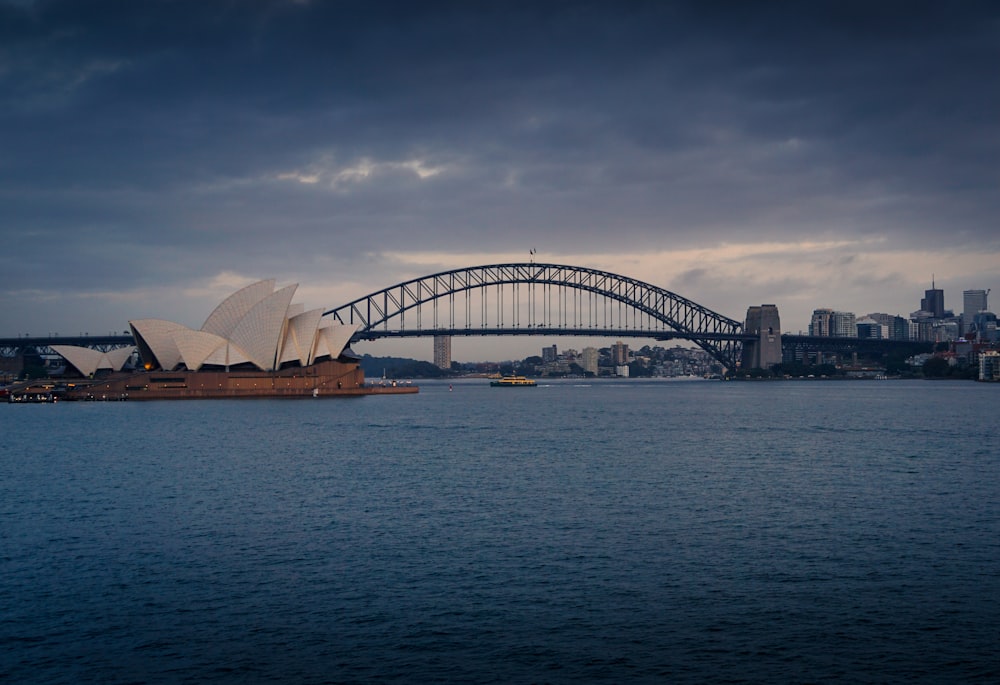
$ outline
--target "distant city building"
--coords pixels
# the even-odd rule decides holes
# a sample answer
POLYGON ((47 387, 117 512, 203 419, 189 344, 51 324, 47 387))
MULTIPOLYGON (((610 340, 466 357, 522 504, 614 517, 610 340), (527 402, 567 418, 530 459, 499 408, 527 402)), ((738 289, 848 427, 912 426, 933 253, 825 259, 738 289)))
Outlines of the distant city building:
POLYGON ((883 313, 869 313, 864 318, 872 320, 886 327, 886 333, 885 338, 893 340, 910 340, 910 322, 904 317, 883 313))
POLYGON ((941 321, 933 325, 933 342, 939 342, 954 341, 960 337, 959 328, 959 323, 955 321, 941 321))
POLYGON ((979 369, 978 380, 983 381, 1000 381, 1000 353, 993 351, 986 351, 979 354, 979 369))
POLYGON ((982 311, 973 316, 973 329, 976 333, 977 340, 983 341, 992 342, 997 340, 997 318, 994 313, 987 311, 982 311))
POLYGON ((623 365, 627 366, 629 359, 629 350, 628 345, 618 340, 610 349, 611 355, 611 361, 613 366, 618 367, 623 365))
POLYGON ((593 347, 587 347, 582 350, 582 357, 580 366, 589 373, 593 373, 596 377, 598 373, 598 367, 599 353, 597 349, 593 347))
POLYGON ((973 328, 975 315, 988 309, 987 301, 988 291, 980 289, 963 290, 963 313, 962 318, 963 334, 968 332, 973 328))
POLYGON ((832 309, 821 308, 814 310, 809 326, 809 336, 815 336, 828 337, 831 335, 830 328, 830 320, 833 313, 832 309))
POLYGON ((557 347, 554 343, 553 345, 542 348, 542 355, 541 355, 543 363, 550 363, 556 361, 558 357, 557 347))
POLYGON ((452 339, 450 335, 435 335, 433 338, 433 361, 434 365, 442 369, 449 370, 451 367, 451 345, 452 339))
POLYGON ((830 331, 829 335, 836 337, 857 337, 856 318, 854 312, 849 312, 833 311, 829 321, 830 331))
POLYGON ((944 300, 944 293, 942 289, 936 289, 933 278, 932 279, 932 288, 929 290, 925 290, 925 295, 921 302, 920 309, 930 313, 933 318, 939 319, 945 317, 944 300))
POLYGON ((861 319, 856 322, 857 336, 860 339, 882 339, 888 335, 883 336, 883 329, 887 333, 888 327, 878 323, 870 319, 861 319))

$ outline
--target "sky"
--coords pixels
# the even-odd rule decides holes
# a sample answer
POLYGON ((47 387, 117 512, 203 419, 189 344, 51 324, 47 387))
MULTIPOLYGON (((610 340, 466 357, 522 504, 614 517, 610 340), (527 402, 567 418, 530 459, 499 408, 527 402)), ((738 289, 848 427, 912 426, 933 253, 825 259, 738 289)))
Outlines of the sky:
MULTIPOLYGON (((805 331, 813 308, 909 315, 934 279, 950 309, 961 312, 963 289, 1000 287, 1000 8, 994 2, 494 2, 13 0, 0 0, 0 336, 123 332, 129 319, 164 318, 197 328, 218 302, 241 286, 263 278, 300 284, 296 301, 326 310, 399 282, 453 268, 530 259, 600 269, 649 282, 740 321, 751 304, 776 303, 786 332, 805 331)), ((456 339, 452 356, 461 361, 526 357, 553 339, 456 339)), ((431 341, 365 343, 361 353, 431 358, 431 341)))

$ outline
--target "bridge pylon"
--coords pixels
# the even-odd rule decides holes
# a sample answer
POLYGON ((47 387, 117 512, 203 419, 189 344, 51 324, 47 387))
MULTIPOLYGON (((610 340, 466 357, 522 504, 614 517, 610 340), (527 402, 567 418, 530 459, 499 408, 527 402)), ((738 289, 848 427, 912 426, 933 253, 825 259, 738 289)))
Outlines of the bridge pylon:
POLYGON ((754 336, 753 339, 747 339, 743 341, 741 365, 745 369, 769 369, 773 366, 782 362, 782 344, 780 328, 780 318, 776 305, 770 304, 762 304, 748 307, 744 328, 744 333, 754 336))

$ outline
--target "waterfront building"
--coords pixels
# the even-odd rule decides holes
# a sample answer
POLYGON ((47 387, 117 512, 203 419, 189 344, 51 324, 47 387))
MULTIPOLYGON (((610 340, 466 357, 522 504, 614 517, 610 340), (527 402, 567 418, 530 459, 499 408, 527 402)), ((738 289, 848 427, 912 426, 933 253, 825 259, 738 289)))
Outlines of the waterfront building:
POLYGON ((595 375, 598 375, 598 367, 599 353, 597 349, 593 347, 587 347, 582 350, 582 362, 580 365, 584 370, 595 375))
POLYGON ((162 319, 142 319, 129 322, 145 369, 199 371, 203 368, 220 370, 241 369, 255 369, 269 372, 292 366, 307 366, 322 358, 337 359, 358 327, 334 322, 321 323, 323 313, 321 309, 305 311, 303 305, 291 303, 298 284, 275 290, 275 280, 258 281, 238 291, 219 304, 197 331, 180 324, 162 319))
POLYGON ((963 290, 963 309, 962 320, 963 334, 968 332, 973 328, 975 315, 988 309, 987 299, 988 291, 980 289, 963 290))
POLYGON ((983 381, 1000 381, 1000 353, 993 351, 985 351, 980 353, 979 358, 979 367, 978 380, 983 381))
POLYGON ((450 370, 452 361, 451 356, 451 345, 452 339, 450 335, 435 335, 433 338, 433 364, 439 368, 446 370, 450 370))

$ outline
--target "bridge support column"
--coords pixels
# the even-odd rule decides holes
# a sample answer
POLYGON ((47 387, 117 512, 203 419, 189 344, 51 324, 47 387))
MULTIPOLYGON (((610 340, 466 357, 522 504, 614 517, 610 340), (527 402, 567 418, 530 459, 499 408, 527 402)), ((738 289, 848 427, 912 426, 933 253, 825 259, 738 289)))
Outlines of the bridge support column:
POLYGON ((783 363, 779 313, 776 305, 770 304, 748 307, 744 331, 755 336, 754 340, 744 342, 741 361, 743 369, 768 369, 777 364, 783 363))

